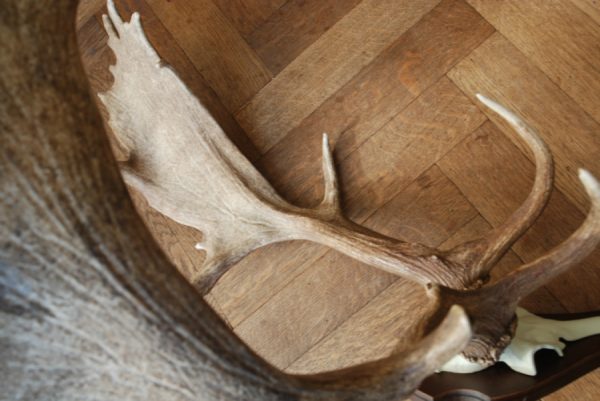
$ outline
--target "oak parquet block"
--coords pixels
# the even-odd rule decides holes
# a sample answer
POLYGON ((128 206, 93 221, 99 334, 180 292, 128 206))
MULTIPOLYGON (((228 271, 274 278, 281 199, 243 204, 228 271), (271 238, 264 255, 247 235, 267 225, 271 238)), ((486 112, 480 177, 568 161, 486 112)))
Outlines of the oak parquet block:
POLYGON ((429 167, 485 121, 485 117, 471 101, 464 96, 453 83, 444 77, 431 87, 372 136, 340 163, 340 174, 347 212, 355 219, 362 220, 367 215, 390 200, 394 195, 411 182, 423 171, 429 167))
POLYGON ((294 280, 300 274, 311 266, 325 251, 322 246, 308 242, 295 241, 273 244, 255 251, 239 262, 221 278, 210 293, 217 299, 228 319, 234 327, 240 324, 257 310, 274 295, 294 280))
MULTIPOLYGON (((600 135, 600 125, 582 109, 527 58, 500 34, 495 34, 482 45, 450 71, 448 75, 459 88, 470 97, 479 92, 498 101, 517 113, 529 124, 536 129, 549 146, 553 154, 556 166, 556 186, 582 211, 587 211, 587 195, 578 181, 576 173, 578 168, 583 167, 600 177, 600 135)), ((511 138, 520 143, 513 131, 492 112, 482 107, 487 116, 493 121, 511 138)))
POLYGON ((419 297, 426 301, 421 306, 420 313, 427 313, 427 297, 422 287, 409 281, 398 279, 373 298, 330 333, 292 363, 286 370, 295 373, 313 373, 345 367, 381 358, 387 356, 398 347, 407 347, 411 345, 402 343, 403 338, 417 338, 420 328, 407 326, 401 317, 414 312, 415 306, 402 301, 412 297, 419 297))
MULTIPOLYGON (((269 300, 257 311, 236 328, 236 333, 261 355, 277 366, 285 368, 380 292, 396 280, 395 276, 362 264, 333 251, 327 251, 324 256, 312 263, 310 267, 269 300)), ((379 209, 367 222, 369 226, 381 232, 408 241, 421 242, 431 246, 439 245, 476 215, 475 211, 458 190, 437 168, 433 167, 422 175, 383 208, 379 209)))
POLYGON ((148 0, 147 2, 164 25, 198 70, 210 84, 230 112, 234 112, 247 101, 271 79, 270 74, 253 51, 215 5, 209 0, 202 0, 186 2, 175 1, 169 2, 162 0, 148 0))
POLYGON ((440 0, 426 0, 417 2, 405 0, 364 0, 302 53, 268 84, 246 105, 236 113, 236 118, 260 151, 264 153, 318 107, 326 99, 338 90, 400 35, 406 31, 437 4, 440 0))
POLYGON ((580 401, 596 401, 598 398, 598 392, 600 388, 600 369, 596 369, 595 371, 591 372, 557 392, 544 397, 544 401, 571 401, 575 400, 580 401))
POLYGON ((212 0, 215 4, 228 19, 241 35, 246 38, 259 27, 277 10, 286 3, 286 0, 212 0))
MULTIPOLYGON (((106 0, 80 0, 77 10, 76 23, 77 29, 80 29, 84 24, 88 22, 90 18, 94 18, 95 14, 106 5, 106 0)), ((79 47, 82 49, 87 49, 87 46, 83 45, 79 47)))
POLYGON ((600 2, 597 0, 571 0, 575 5, 593 19, 596 23, 600 25, 600 2))
POLYGON ((320 170, 320 143, 322 132, 328 133, 331 142, 335 144, 335 152, 338 162, 360 146, 372 135, 380 129, 424 91, 439 80, 451 67, 478 46, 494 29, 463 1, 444 1, 410 29, 396 40, 373 61, 343 87, 328 99, 270 150, 261 161, 264 170, 277 189, 287 196, 295 199, 308 189, 318 187, 315 181, 305 181, 307 177, 320 170))
POLYGON ((311 44, 362 0, 335 0, 331 1, 313 0, 290 0, 277 10, 247 37, 248 42, 261 58, 273 75, 277 75, 280 71, 292 61, 307 47, 311 44))
MULTIPOLYGON (((494 226, 498 225, 517 209, 530 191, 534 175, 534 166, 504 134, 491 123, 486 123, 471 136, 445 156, 438 164, 447 176, 455 183, 484 218, 494 226)), ((584 216, 559 190, 555 189, 545 210, 533 226, 512 248, 526 263, 545 254, 569 236, 583 222, 584 216)), ((574 312, 600 309, 600 274, 597 263, 600 253, 600 248, 578 266, 562 275, 547 286, 550 291, 568 311, 574 312)))
MULTIPOLYGON (((351 151, 339 143, 335 143, 335 156, 346 206, 350 216, 358 220, 362 214, 389 200, 390 186, 394 185, 398 191, 427 168, 427 163, 433 163, 455 144, 471 132, 486 119, 474 104, 461 93, 445 76, 429 88, 418 98, 397 114, 375 133, 360 145, 351 146, 351 151)), ((288 136, 259 161, 272 183, 287 197, 309 203, 318 202, 322 195, 320 159, 318 142, 311 140, 302 141, 295 138, 303 136, 301 132, 296 136, 288 136)), ((322 124, 327 124, 329 120, 322 120, 322 124)), ((370 119, 367 114, 364 119, 370 119)))
POLYGON ((498 2, 482 0, 468 0, 498 31, 508 39, 555 83, 579 104, 579 106, 600 122, 600 42, 600 25, 568 1, 525 1, 513 0, 498 2))

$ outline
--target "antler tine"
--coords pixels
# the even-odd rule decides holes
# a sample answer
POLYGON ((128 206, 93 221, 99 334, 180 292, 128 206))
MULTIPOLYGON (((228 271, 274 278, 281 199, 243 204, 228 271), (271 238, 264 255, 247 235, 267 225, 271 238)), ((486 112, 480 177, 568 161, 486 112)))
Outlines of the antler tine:
POLYGON ((448 360, 465 348, 472 336, 471 324, 465 311, 460 305, 453 305, 449 310, 444 319, 437 328, 411 350, 409 354, 403 357, 403 362, 404 366, 412 366, 411 370, 416 380, 421 381, 428 375, 427 372, 438 369, 448 360))
POLYGON ((578 263, 592 252, 600 241, 600 183, 588 171, 581 169, 578 176, 591 200, 591 208, 586 219, 579 229, 560 245, 549 253, 519 268, 493 285, 495 292, 512 301, 516 305, 520 299, 544 285, 557 276, 578 263))
POLYGON ((536 173, 533 186, 526 200, 503 224, 496 228, 480 239, 460 245, 449 252, 446 258, 468 266, 471 270, 469 274, 473 280, 485 277, 497 262, 513 244, 534 222, 540 215, 547 203, 553 184, 553 165, 552 156, 547 146, 534 130, 515 114, 496 102, 478 93, 477 98, 485 105, 505 120, 520 136, 527 144, 533 153, 536 167, 536 173))
POLYGON ((341 215, 339 192, 339 186, 332 153, 329 142, 328 135, 324 132, 322 139, 322 154, 323 152, 322 166, 324 177, 324 192, 323 199, 319 208, 332 216, 331 217, 341 215))

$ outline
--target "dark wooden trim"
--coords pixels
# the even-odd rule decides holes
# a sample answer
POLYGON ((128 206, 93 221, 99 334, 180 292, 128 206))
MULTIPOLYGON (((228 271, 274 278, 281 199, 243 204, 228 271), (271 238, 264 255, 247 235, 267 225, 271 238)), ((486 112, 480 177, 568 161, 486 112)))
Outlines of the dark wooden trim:
MULTIPOLYGON (((501 363, 478 373, 468 374, 439 373, 431 376, 423 382, 419 389, 411 399, 418 401, 514 401, 534 401, 555 391, 565 386, 600 366, 600 334, 577 341, 567 343, 563 357, 558 356, 553 350, 540 350, 536 355, 537 376, 533 377, 520 374, 509 369, 505 364, 501 363)), ((600 316, 600 311, 586 313, 551 315, 544 315, 544 317, 560 320, 569 320, 596 316, 600 316)))

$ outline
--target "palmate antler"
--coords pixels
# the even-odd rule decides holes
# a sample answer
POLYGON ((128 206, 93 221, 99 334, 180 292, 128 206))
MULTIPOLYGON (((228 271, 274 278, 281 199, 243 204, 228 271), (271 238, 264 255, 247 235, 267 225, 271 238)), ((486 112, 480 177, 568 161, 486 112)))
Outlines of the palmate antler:
MULTIPOLYGON (((74 23, 77 0, 9 0, 2 2, 0 25, 0 225, 0 393, 5 400, 130 400, 134 401, 249 400, 279 401, 286 400, 399 400, 411 394, 423 379, 465 346, 470 337, 469 321, 460 307, 454 307, 441 325, 423 341, 399 348, 389 357, 343 370, 308 376, 287 375, 269 365, 246 347, 171 265, 137 215, 120 176, 79 59, 74 23)), ((137 153, 141 162, 146 155, 137 153)))
POLYGON ((546 205, 553 183, 553 166, 550 152, 537 134, 515 115, 497 103, 478 95, 479 99, 508 122, 528 145, 534 155, 537 171, 532 190, 524 203, 506 222, 480 239, 463 244, 446 253, 418 244, 407 243, 375 233, 348 220, 340 210, 338 186, 327 137, 323 137, 323 170, 325 178, 325 194, 322 203, 315 209, 298 208, 284 201, 229 140, 222 130, 171 69, 164 65, 145 37, 138 14, 134 13, 129 24, 122 21, 110 0, 109 15, 103 17, 109 37, 108 43, 115 53, 118 62, 111 69, 115 79, 114 87, 100 96, 110 114, 110 125, 118 138, 131 154, 129 164, 122 169, 126 182, 142 192, 152 206, 180 223, 200 229, 207 236, 200 248, 207 251, 205 266, 193 282, 205 294, 233 263, 254 249, 276 241, 302 239, 321 243, 366 263, 428 286, 438 301, 438 312, 432 316, 429 325, 433 328, 453 303, 464 305, 473 321, 474 337, 464 352, 467 359, 483 364, 494 363, 515 332, 515 308, 520 299, 575 264, 590 252, 600 240, 600 193, 597 182, 589 173, 581 172, 581 180, 592 200, 592 210, 582 228, 571 238, 548 255, 522 267, 494 284, 482 287, 487 282, 490 271, 509 248, 533 223, 546 205))

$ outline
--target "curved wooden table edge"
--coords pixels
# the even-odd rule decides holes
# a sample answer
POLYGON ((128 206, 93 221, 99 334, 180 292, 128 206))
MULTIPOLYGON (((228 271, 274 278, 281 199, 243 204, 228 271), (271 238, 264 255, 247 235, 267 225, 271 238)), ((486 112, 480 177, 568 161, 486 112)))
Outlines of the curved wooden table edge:
MULTIPOLYGON (((480 372, 469 374, 441 373, 435 374, 426 379, 411 399, 415 401, 489 401, 536 400, 561 388, 600 366, 600 334, 572 342, 567 342, 563 358, 549 350, 542 350, 537 352, 535 357, 538 373, 535 377, 528 376, 512 371, 505 364, 500 363, 480 372)), ((543 314, 542 317, 559 320, 569 320, 600 316, 600 311, 570 314, 543 314)))

